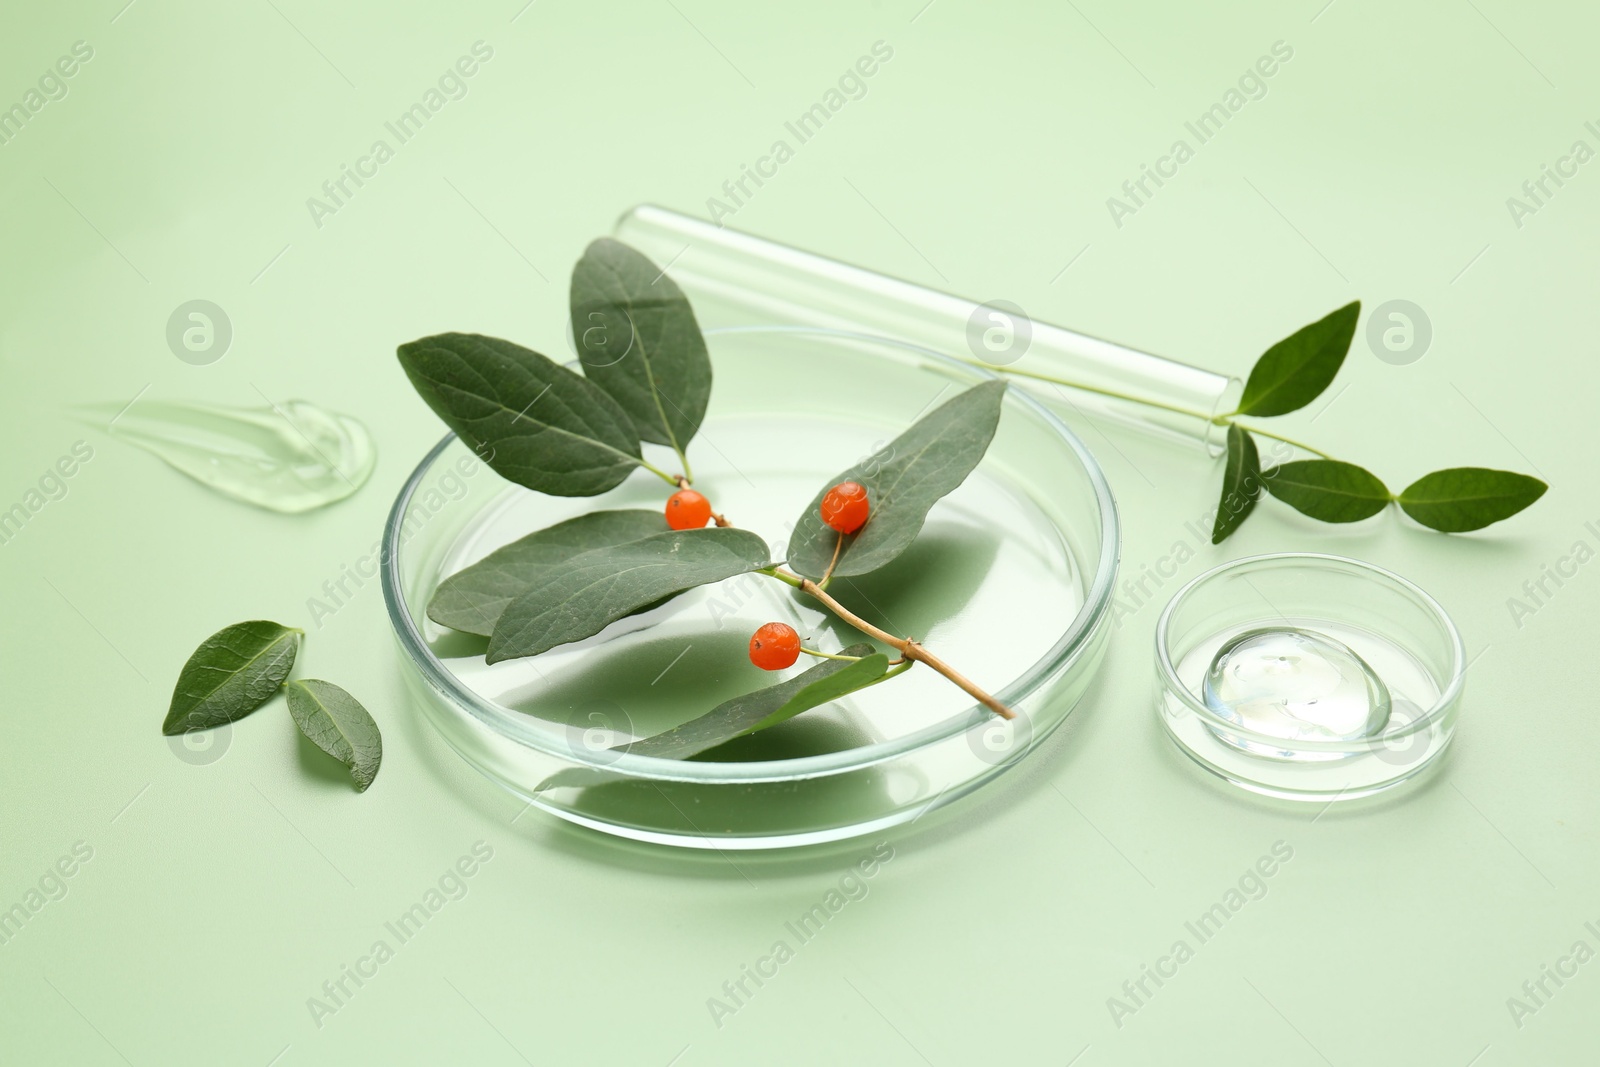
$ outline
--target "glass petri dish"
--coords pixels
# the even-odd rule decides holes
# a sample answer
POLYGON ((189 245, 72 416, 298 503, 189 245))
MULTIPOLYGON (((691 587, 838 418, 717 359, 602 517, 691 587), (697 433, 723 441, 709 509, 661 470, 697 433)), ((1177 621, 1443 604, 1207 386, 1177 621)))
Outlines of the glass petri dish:
MULTIPOLYGON (((385 527, 382 557, 383 591, 406 671, 425 716, 470 764, 528 803, 571 822, 637 840, 721 850, 784 847, 842 839, 913 820, 972 791, 1016 764, 1068 717, 1104 655, 1118 544, 1117 514, 1096 461, 1060 419, 1021 390, 1010 389, 995 439, 977 471, 933 509, 916 544, 894 563, 871 575, 835 580, 829 591, 878 626, 916 637, 1019 712, 1016 721, 1003 723, 944 679, 920 666, 896 679, 688 761, 614 752, 615 746, 668 728, 778 679, 749 665, 745 648, 755 627, 776 619, 794 624, 813 646, 833 651, 860 636, 786 585, 756 574, 695 590, 582 641, 530 658, 486 665, 486 640, 442 628, 425 616, 428 601, 441 580, 521 535, 595 508, 660 508, 666 494, 659 480, 641 473, 600 497, 568 499, 541 495, 503 481, 452 434, 431 449, 400 492, 385 527)), ((752 327, 707 331, 716 378, 710 411, 690 450, 696 484, 732 522, 773 538, 773 558, 781 559, 789 527, 825 480, 881 448, 931 406, 991 374, 931 351, 883 338, 806 328, 752 327)))
POLYGON ((1453 737, 1462 692, 1465 652, 1459 633, 1441 605, 1412 582, 1372 564, 1331 554, 1283 553, 1238 559, 1202 574, 1176 592, 1156 626, 1156 712, 1168 736, 1199 766, 1241 788, 1281 799, 1326 802, 1370 796, 1411 780, 1437 761, 1453 737), (1219 650, 1261 631, 1311 633, 1350 653, 1379 680, 1392 708, 1384 724, 1367 736, 1332 739, 1316 729, 1292 737, 1219 712, 1205 698, 1205 676, 1219 650))

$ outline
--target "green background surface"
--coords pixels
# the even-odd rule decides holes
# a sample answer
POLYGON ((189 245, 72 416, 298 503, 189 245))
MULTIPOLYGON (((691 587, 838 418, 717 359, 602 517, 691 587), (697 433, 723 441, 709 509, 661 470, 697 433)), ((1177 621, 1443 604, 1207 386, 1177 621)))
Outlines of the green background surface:
POLYGON ((1580 940, 1600 950, 1593 656, 1600 564, 1580 564, 1534 613, 1515 619, 1507 601, 1582 542, 1600 548, 1591 416, 1600 163, 1587 163, 1519 226, 1505 202, 1600 120, 1592 10, 1491 0, 1149 6, 896 0, 779 6, 676 0, 620 5, 511 0, 444 5, 110 2, 9 8, 0 40, 0 104, 10 104, 79 39, 94 55, 0 152, 1 509, 17 501, 81 438, 95 456, 0 552, 5 609, 0 905, 19 901, 77 841, 93 855, 0 951, 0 1058, 9 1063, 818 1063, 1581 1064, 1595 1062, 1600 962, 1588 962, 1519 1026, 1506 1002, 1580 940), (882 840, 778 857, 697 855, 622 844, 522 809, 446 750, 409 703, 376 581, 310 636, 298 673, 333 678, 363 699, 384 726, 387 760, 371 792, 358 796, 298 738, 282 706, 239 723, 221 760, 187 766, 157 733, 177 669, 201 637, 242 617, 309 626, 306 600, 374 541, 396 488, 440 430, 393 362, 396 343, 437 330, 470 328, 561 351, 567 273, 585 243, 643 200, 696 212, 880 39, 894 58, 730 220, 733 225, 1216 369, 1242 374, 1266 344, 1349 299, 1415 301, 1432 321, 1432 346, 1409 366, 1381 362, 1361 334, 1328 397, 1282 424, 1399 485, 1432 468, 1468 463, 1540 473, 1554 488, 1531 512, 1475 536, 1436 536, 1393 515, 1332 530, 1268 501, 1224 547, 1202 546, 1186 526, 1212 506, 1219 465, 1193 450, 1083 426, 1121 501, 1124 572, 1136 576, 1187 540, 1195 556, 1118 630, 1102 674, 1068 725, 1021 769, 982 795, 887 839, 894 860, 733 1017, 714 1023, 706 1004, 882 840), (1211 782, 1170 747, 1151 712, 1151 634, 1160 605, 1182 580, 1238 555, 1294 548, 1348 553, 1409 575, 1453 612, 1473 658, 1459 733, 1439 775, 1390 799, 1347 809, 1273 808, 1211 782), (66 417, 73 402, 123 402, 145 395, 246 405, 300 395, 366 420, 381 447, 376 475, 349 501, 297 518, 237 506, 66 417), (494 58, 334 216, 315 226, 305 202, 480 39, 494 58), (1294 49, 1267 87, 1120 228, 1105 203, 1280 40, 1294 49), (316 1025, 305 1003, 481 840, 494 858, 334 1016, 316 1025), (1107 1005, 1280 840, 1294 852, 1254 900, 1119 1027, 1107 1005), (233 321, 232 349, 209 367, 180 363, 163 337, 171 310, 195 297, 216 301, 233 321))

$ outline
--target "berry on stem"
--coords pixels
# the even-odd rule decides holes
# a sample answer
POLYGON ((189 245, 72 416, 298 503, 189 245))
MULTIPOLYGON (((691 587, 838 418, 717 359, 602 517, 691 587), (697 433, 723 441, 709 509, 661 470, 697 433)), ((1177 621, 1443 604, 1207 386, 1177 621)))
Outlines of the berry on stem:
POLYGON ((674 530, 685 530, 702 528, 713 518, 709 500, 702 494, 691 489, 682 489, 668 498, 665 508, 665 515, 668 525, 674 530))
POLYGON ((762 625, 752 636, 749 646, 749 653, 752 663, 761 669, 771 671, 784 669, 793 665, 799 658, 801 647, 800 637, 794 628, 782 622, 773 622, 762 625))
POLYGON ((819 509, 823 521, 830 527, 844 534, 853 534, 865 524, 869 516, 869 504, 867 491, 861 484, 851 481, 847 481, 834 486, 825 494, 819 509))

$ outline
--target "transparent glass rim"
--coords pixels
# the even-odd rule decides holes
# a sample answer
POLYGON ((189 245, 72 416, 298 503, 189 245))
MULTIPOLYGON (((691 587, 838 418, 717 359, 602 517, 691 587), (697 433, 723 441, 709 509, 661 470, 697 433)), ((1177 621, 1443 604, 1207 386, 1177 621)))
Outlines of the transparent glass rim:
POLYGON ((1402 739, 1431 728, 1455 706, 1462 688, 1466 663, 1465 645, 1452 619, 1438 601, 1410 580, 1379 566, 1353 558, 1324 553, 1282 552, 1243 557, 1214 567, 1189 581, 1171 598, 1159 618, 1154 632, 1157 668, 1165 693, 1181 701, 1187 710, 1206 722, 1242 739, 1306 752, 1356 753, 1369 751, 1374 744, 1402 739), (1173 617, 1200 587, 1227 574, 1279 562, 1303 563, 1365 573, 1404 592, 1429 613, 1450 641, 1450 674, 1433 706, 1408 724, 1357 742, 1298 740, 1290 742, 1281 737, 1256 731, 1218 715, 1203 703, 1178 676, 1167 637, 1173 617))
MULTIPOLYGON (((382 585, 388 617, 403 651, 433 689, 495 732, 519 743, 570 762, 636 778, 703 783, 749 783, 817 777, 861 769, 955 738, 993 716, 978 703, 910 734, 839 752, 780 760, 732 762, 680 760, 607 751, 603 756, 572 742, 561 732, 536 729, 533 717, 488 701, 461 683, 432 652, 412 618, 404 590, 400 555, 406 550, 400 536, 405 513, 431 467, 458 437, 451 431, 429 450, 402 487, 386 520, 380 553, 382 585)), ((1082 609, 1054 645, 1023 673, 995 695, 1004 703, 1016 705, 1083 653, 1110 612, 1120 541, 1119 519, 1110 487, 1092 454, 1066 423, 1023 389, 1007 389, 1006 402, 1019 404, 1060 437, 1080 462, 1092 488, 1098 507, 1100 551, 1082 609)), ((748 326, 705 330, 706 337, 755 333, 808 334, 865 341, 909 351, 960 374, 991 380, 1002 376, 982 367, 918 345, 876 335, 810 327, 748 326)))

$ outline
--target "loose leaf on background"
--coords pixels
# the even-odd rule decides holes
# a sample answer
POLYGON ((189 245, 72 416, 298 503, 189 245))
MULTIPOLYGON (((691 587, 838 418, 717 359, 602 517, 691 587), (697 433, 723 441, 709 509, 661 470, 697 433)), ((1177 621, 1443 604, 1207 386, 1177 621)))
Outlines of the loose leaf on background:
POLYGON ((382 744, 379 729, 365 708, 341 687, 322 680, 306 679, 290 682, 286 688, 289 711, 300 731, 318 747, 349 767, 358 791, 365 791, 376 777, 382 757, 382 744))
POLYGON ((784 682, 729 700, 704 715, 659 734, 616 747, 626 753, 682 760, 738 737, 770 727, 810 709, 829 703, 880 679, 888 669, 888 657, 865 643, 849 646, 840 654, 861 657, 855 661, 825 660, 784 682))
POLYGON ((491 468, 512 481, 538 491, 561 496, 593 496, 619 485, 641 462, 639 439, 632 420, 611 396, 581 376, 532 351, 500 339, 472 334, 444 333, 399 346, 399 360, 419 395, 491 468))
POLYGON ((162 729, 164 734, 173 735, 219 726, 236 720, 258 709, 276 693, 292 668, 302 632, 264 619, 231 624, 206 639, 187 660, 180 673, 162 729))
POLYGON ((857 534, 847 536, 833 573, 841 577, 867 573, 886 565, 913 543, 934 503, 960 485, 981 460, 992 439, 1000 417, 1005 383, 994 379, 968 389, 930 412, 878 453, 834 477, 818 493, 800 517, 788 544, 788 563, 797 573, 820 579, 833 556, 839 534, 822 521, 818 508, 827 490, 842 481, 854 481, 866 487, 871 510, 867 523, 857 534))
POLYGON ((436 623, 469 633, 490 636, 505 606, 533 586, 536 579, 554 567, 562 566, 579 554, 598 548, 623 544, 669 530, 663 512, 655 510, 603 510, 586 514, 529 534, 497 550, 442 582, 429 602, 427 613, 436 623))
POLYGON ((673 281, 648 258, 623 243, 605 237, 592 242, 572 272, 570 304, 574 341, 585 376, 612 396, 632 418, 642 440, 684 449, 701 425, 711 392, 712 369, 706 346, 689 301, 673 281))
POLYGON ((1402 491, 1398 498, 1401 507, 1414 520, 1433 529, 1445 532, 1464 532, 1476 530, 1516 514, 1539 499, 1549 487, 1542 480, 1518 473, 1482 468, 1451 468, 1427 474, 1402 491))
POLYGON ((1212 544, 1219 544, 1234 532, 1255 507, 1262 490, 1262 483, 1258 450, 1251 435, 1238 426, 1230 424, 1227 436, 1227 454, 1220 499, 1211 539, 1212 544))
POLYGON ((573 557, 563 566, 541 572, 527 590, 505 607, 492 633, 486 658, 488 663, 537 654, 555 646, 594 635, 613 622, 644 607, 693 588, 770 566, 767 543, 751 532, 732 528, 708 528, 661 533, 620 545, 597 548, 573 557))
POLYGON ((1317 459, 1291 462, 1262 472, 1262 480, 1272 495, 1307 515, 1325 522, 1341 523, 1358 521, 1379 513, 1393 498, 1379 478, 1359 466, 1335 460, 1317 459))
POLYGON ((1238 408, 1240 413, 1261 416, 1281 415, 1303 407, 1322 393, 1335 377, 1348 351, 1359 317, 1360 305, 1358 301, 1346 305, 1273 345, 1256 362, 1246 382, 1238 408))

